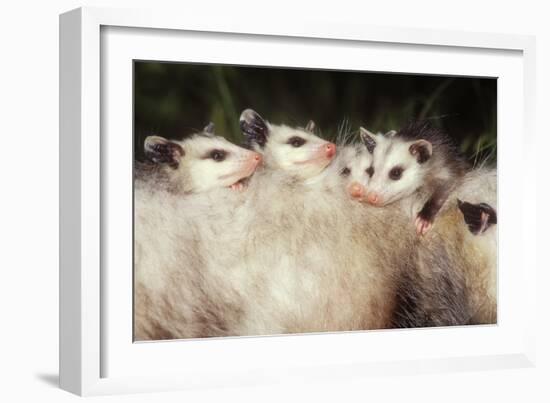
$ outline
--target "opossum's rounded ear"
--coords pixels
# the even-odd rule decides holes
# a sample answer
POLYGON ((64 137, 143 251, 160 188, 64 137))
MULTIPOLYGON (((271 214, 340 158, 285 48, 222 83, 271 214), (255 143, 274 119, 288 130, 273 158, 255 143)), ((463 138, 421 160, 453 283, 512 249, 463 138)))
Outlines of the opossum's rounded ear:
POLYGON ((312 133, 314 133, 316 126, 315 122, 313 120, 309 120, 305 128, 305 131, 312 133))
POLYGON ((240 120, 240 126, 241 130, 246 137, 246 141, 248 145, 257 144, 261 147, 265 146, 269 132, 268 126, 264 119, 256 112, 251 109, 246 109, 241 113, 240 120))
POLYGON ((417 162, 421 164, 429 160, 432 154, 432 145, 428 140, 421 139, 412 143, 409 148, 411 155, 416 156, 417 162))
POLYGON ((185 154, 183 148, 178 144, 159 136, 150 136, 145 139, 145 143, 144 145, 146 157, 155 163, 164 163, 174 168, 177 168, 181 159, 185 154))
POLYGON ((391 130, 385 133, 386 138, 387 137, 394 137, 397 132, 396 130, 391 130))
POLYGON ((208 125, 205 126, 203 130, 203 133, 209 136, 213 136, 215 132, 215 126, 213 122, 209 122, 208 125))
POLYGON ((368 151, 372 154, 376 146, 375 134, 374 134, 370 132, 366 129, 362 127, 360 127, 360 137, 362 141, 365 145, 368 151))
POLYGON ((475 235, 479 235, 485 232, 492 225, 497 224, 497 212, 489 205, 485 203, 474 204, 457 199, 458 207, 464 216, 464 220, 471 233, 475 235))

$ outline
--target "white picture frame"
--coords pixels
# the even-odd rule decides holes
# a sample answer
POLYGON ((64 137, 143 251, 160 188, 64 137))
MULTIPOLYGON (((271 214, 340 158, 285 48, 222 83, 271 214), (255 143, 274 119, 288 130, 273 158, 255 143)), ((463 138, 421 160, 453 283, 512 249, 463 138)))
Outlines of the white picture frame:
MULTIPOLYGON (((532 366, 534 362, 534 313, 535 265, 535 211, 523 203, 526 191, 511 193, 506 189, 534 189, 534 177, 525 174, 534 153, 533 126, 535 77, 534 38, 528 36, 363 26, 302 19, 274 22, 250 19, 245 26, 232 18, 216 19, 147 10, 121 10, 83 7, 60 16, 60 386, 78 395, 90 395, 280 382, 294 382, 306 379, 337 379, 383 373, 394 374, 532 366), (361 69, 365 66, 356 52, 386 52, 368 67, 372 70, 499 77, 499 194, 508 196, 499 198, 499 272, 499 325, 486 327, 380 331, 337 334, 198 340, 135 344, 128 337, 128 290, 119 289, 127 278, 106 270, 112 259, 127 259, 131 236, 127 214, 115 214, 129 205, 113 206, 113 200, 127 201, 132 157, 131 136, 113 136, 113 130, 127 131, 132 104, 128 102, 128 81, 123 77, 131 59, 182 61, 174 49, 190 32, 186 61, 273 65, 273 55, 282 50, 296 58, 276 65, 361 69), (234 60, 229 53, 210 51, 222 41, 258 51, 234 60), (338 54, 329 62, 317 55, 316 46, 338 54), (112 246, 105 241, 120 236, 122 250, 112 255, 112 246), (410 58, 407 65, 397 57, 402 52, 421 54, 425 58, 410 58), (114 290, 120 290, 121 304, 109 297, 114 290), (307 60, 298 56, 304 48, 310 49, 307 60), (139 50, 130 42, 139 36, 139 50), (115 152, 122 157, 114 164, 112 158, 115 152), (436 58, 438 51, 446 57, 436 58), (200 40, 201 47, 192 44, 200 40)), ((127 260, 122 260, 123 271, 127 277, 127 260)))

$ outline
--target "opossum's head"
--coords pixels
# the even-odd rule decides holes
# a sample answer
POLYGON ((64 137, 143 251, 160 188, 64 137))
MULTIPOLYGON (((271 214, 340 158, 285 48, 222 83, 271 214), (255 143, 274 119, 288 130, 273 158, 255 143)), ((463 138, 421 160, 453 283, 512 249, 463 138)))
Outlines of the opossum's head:
POLYGON ((372 154, 369 153, 365 145, 361 144, 356 144, 339 147, 339 151, 334 163, 337 169, 338 180, 342 183, 347 194, 351 197, 357 200, 362 200, 366 197, 368 184, 370 179, 372 166, 372 154))
POLYGON ((187 193, 205 192, 214 188, 229 187, 237 184, 252 175, 262 160, 261 154, 237 146, 220 137, 213 134, 213 124, 209 124, 202 132, 194 135, 182 141, 173 141, 157 136, 147 137, 145 141, 145 152, 148 158, 156 163, 165 165, 172 181, 176 183, 181 183, 183 190, 187 193))
POLYGON ((308 179, 317 175, 326 168, 336 154, 336 145, 318 137, 313 132, 315 125, 311 120, 305 128, 293 128, 283 125, 273 125, 266 121, 257 113, 250 108, 242 112, 240 119, 240 126, 250 147, 263 155, 265 168, 281 170, 299 179, 308 179))
POLYGON ((360 132, 363 142, 373 157, 371 176, 368 186, 366 200, 370 204, 376 206, 383 206, 410 196, 425 183, 425 178, 428 172, 427 163, 432 156, 432 145, 428 140, 418 139, 408 141, 397 136, 395 130, 384 134, 374 134, 361 127, 360 132))

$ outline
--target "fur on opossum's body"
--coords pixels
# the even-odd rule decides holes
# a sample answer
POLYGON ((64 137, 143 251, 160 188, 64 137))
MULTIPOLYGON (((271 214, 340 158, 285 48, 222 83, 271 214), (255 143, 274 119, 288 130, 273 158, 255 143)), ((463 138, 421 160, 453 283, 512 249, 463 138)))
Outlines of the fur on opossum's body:
POLYGON ((398 273, 411 250, 407 240, 412 242, 414 235, 404 229, 406 218, 400 219, 393 209, 368 209, 349 199, 342 189, 327 179, 337 175, 329 169, 312 183, 296 180, 273 170, 260 171, 253 176, 247 190, 243 194, 222 190, 180 198, 165 192, 136 191, 135 322, 135 339, 140 340, 237 335, 249 335, 367 329, 390 327, 394 308, 398 273), (396 245, 386 239, 400 239, 396 245))
POLYGON ((243 314, 244 305, 239 287, 232 283, 242 280, 232 277, 231 273, 223 269, 223 263, 231 264, 231 260, 235 258, 233 250, 225 246, 240 244, 242 234, 228 230, 236 222, 244 222, 239 218, 243 210, 238 208, 244 202, 243 195, 229 189, 218 189, 202 194, 191 195, 182 198, 180 194, 148 189, 143 183, 136 186, 135 197, 134 276, 135 308, 134 336, 136 340, 151 340, 232 335, 243 314))
POLYGON ((394 326, 402 327, 442 326, 476 324, 495 324, 497 319, 497 297, 496 293, 497 275, 497 229, 494 225, 481 235, 473 235, 464 223, 464 218, 457 206, 457 199, 467 200, 472 203, 486 203, 497 209, 496 169, 474 169, 465 175, 459 187, 453 191, 436 219, 435 225, 427 235, 417 240, 415 265, 403 270, 398 293, 398 306, 395 312, 394 326))
POLYGON ((223 189, 182 197, 149 181, 137 181, 135 199, 135 338, 139 340, 370 329, 400 326, 422 326, 476 323, 491 323, 495 311, 494 283, 491 276, 496 275, 496 231, 493 227, 481 236, 474 236, 468 231, 456 206, 456 198, 496 205, 494 173, 478 171, 469 174, 438 215, 434 230, 421 240, 410 228, 410 219, 397 204, 378 209, 363 205, 349 198, 338 179, 340 166, 335 160, 322 174, 307 180, 296 178, 277 170, 264 169, 254 174, 244 194, 223 189))
MULTIPOLYGON (((349 199, 341 189, 320 177, 316 183, 299 183, 275 172, 258 172, 253 178, 246 193, 242 194, 223 189, 209 193, 182 198, 165 192, 151 192, 139 187, 136 191, 136 233, 135 340, 370 329, 389 327, 439 326, 476 323, 496 323, 496 227, 478 237, 466 230, 459 210, 450 206, 455 196, 476 202, 484 200, 496 207, 496 172, 478 170, 468 174, 438 218, 438 223, 426 238, 419 238, 411 231, 409 219, 392 206, 381 209, 370 208, 349 199)), ((334 175, 328 168, 325 178, 334 175)))
POLYGON ((391 210, 368 210, 350 200, 340 187, 334 188, 320 178, 318 183, 293 182, 272 172, 260 172, 252 180, 247 209, 253 209, 242 253, 243 259, 236 262, 247 275, 255 292, 248 292, 247 312, 239 334, 267 334, 389 328, 395 301, 395 285, 400 267, 399 260, 405 258, 410 250, 407 246, 407 236, 403 234, 403 221, 390 219, 393 215, 391 210), (394 245, 378 236, 382 230, 392 239, 401 239, 402 244, 394 245))

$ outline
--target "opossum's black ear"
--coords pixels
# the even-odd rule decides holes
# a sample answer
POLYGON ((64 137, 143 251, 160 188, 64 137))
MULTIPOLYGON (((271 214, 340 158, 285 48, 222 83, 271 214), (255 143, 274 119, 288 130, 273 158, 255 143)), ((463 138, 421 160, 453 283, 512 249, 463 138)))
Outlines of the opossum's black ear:
POLYGON ((421 164, 429 160, 432 154, 432 144, 426 140, 421 139, 414 142, 410 145, 409 150, 411 154, 417 158, 417 162, 421 164))
POLYGON ((178 144, 159 136, 148 136, 145 141, 145 156, 155 163, 163 163, 167 164, 173 168, 177 168, 181 159, 185 154, 183 148, 178 144))
POLYGON ((213 122, 209 122, 208 125, 205 126, 203 130, 203 133, 209 136, 213 136, 215 132, 215 126, 213 122))
POLYGON ((375 134, 374 134, 370 132, 366 129, 362 127, 360 127, 360 137, 362 141, 365 145, 368 151, 372 154, 376 146, 375 134))
POLYGON ((475 235, 480 235, 493 225, 497 223, 497 213, 491 206, 485 203, 473 204, 457 199, 458 207, 464 216, 464 220, 471 233, 475 235))
POLYGON ((251 109, 246 109, 241 113, 240 120, 240 126, 241 130, 246 137, 246 141, 248 145, 257 144, 261 147, 265 146, 269 132, 268 125, 264 120, 258 113, 251 109))
POLYGON ((305 131, 312 133, 314 133, 316 126, 315 122, 313 120, 309 120, 305 128, 305 131))

